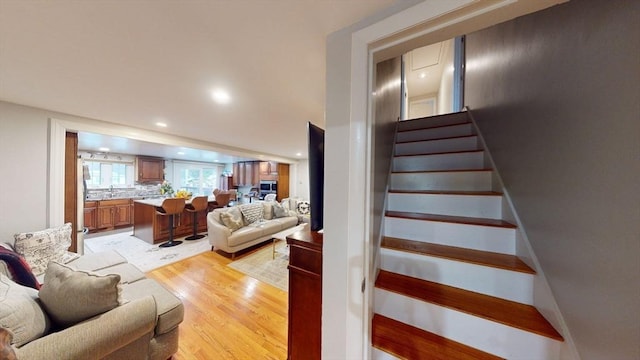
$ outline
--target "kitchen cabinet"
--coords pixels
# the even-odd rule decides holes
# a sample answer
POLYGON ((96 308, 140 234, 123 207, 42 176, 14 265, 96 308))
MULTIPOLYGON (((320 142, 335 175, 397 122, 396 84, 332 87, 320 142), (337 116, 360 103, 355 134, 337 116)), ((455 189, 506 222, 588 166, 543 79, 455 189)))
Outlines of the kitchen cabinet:
POLYGON ((136 159, 136 180, 141 183, 147 183, 154 182, 159 183, 164 180, 164 160, 160 158, 146 157, 138 156, 136 159))
POLYGON ((96 228, 99 229, 112 228, 120 226, 131 225, 132 221, 131 214, 131 199, 117 199, 113 200, 103 200, 96 202, 98 203, 96 216, 97 220, 96 228))
POLYGON ((87 201, 84 205, 84 226, 90 231, 97 229, 97 201, 87 201))
MULTIPOLYGON (((151 200, 136 200, 134 202, 133 235, 151 244, 167 241, 169 236, 169 217, 156 214, 156 208, 161 205, 161 201, 151 200)), ((175 224, 174 235, 174 239, 192 234, 193 215, 185 210, 174 217, 175 224)), ((207 231, 207 211, 202 211, 197 213, 198 233, 203 233, 207 231)), ((208 204, 213 207, 213 200, 208 204)))
POLYGON ((278 163, 274 161, 264 161, 260 163, 260 176, 259 180, 274 181, 278 181, 278 163))
POLYGON ((248 162, 243 162, 235 163, 233 166, 234 175, 233 176, 233 186, 258 186, 261 178, 260 175, 260 162, 254 161, 250 161, 248 162))

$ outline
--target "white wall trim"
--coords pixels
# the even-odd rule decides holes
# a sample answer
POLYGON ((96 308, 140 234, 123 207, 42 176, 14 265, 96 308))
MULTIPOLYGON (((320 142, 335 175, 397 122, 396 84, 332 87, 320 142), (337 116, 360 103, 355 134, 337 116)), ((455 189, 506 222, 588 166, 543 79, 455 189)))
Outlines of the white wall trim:
POLYGON ((64 195, 65 157, 66 135, 67 126, 60 120, 49 118, 49 177, 48 181, 49 191, 49 196, 47 201, 48 213, 47 227, 61 226, 64 222, 64 195))

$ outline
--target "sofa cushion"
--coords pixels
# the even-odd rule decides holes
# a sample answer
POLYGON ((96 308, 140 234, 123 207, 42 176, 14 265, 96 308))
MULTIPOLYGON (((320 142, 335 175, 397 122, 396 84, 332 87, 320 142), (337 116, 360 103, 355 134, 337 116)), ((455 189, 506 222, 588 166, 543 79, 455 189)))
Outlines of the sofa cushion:
POLYGON ((55 228, 51 228, 39 231, 15 234, 14 237, 15 242, 14 247, 16 252, 23 256, 36 276, 44 273, 50 261, 65 262, 71 261, 65 258, 67 251, 71 244, 71 234, 72 228, 71 223, 67 223, 62 226, 55 228))
POLYGON ((123 285, 123 296, 130 300, 136 300, 152 294, 156 302, 157 312, 157 323, 155 329, 155 334, 157 335, 166 333, 177 327, 182 321, 184 317, 184 307, 182 302, 174 295, 156 281, 152 279, 145 279, 129 284, 123 285))
POLYGON ((95 271, 95 273, 99 275, 103 275, 118 274, 121 278, 120 283, 123 284, 135 282, 145 278, 145 274, 139 269, 135 266, 129 263, 122 263, 124 264, 119 264, 109 267, 95 271))
POLYGON ((229 246, 235 246, 243 244, 251 241, 263 236, 263 229, 254 225, 250 225, 246 226, 235 232, 230 236, 228 237, 227 242, 229 246))
POLYGON ((89 271, 95 271, 121 264, 127 263, 126 259, 116 251, 112 250, 102 252, 85 254, 77 259, 66 264, 75 269, 89 271))
POLYGON ((7 276, 0 274, 0 326, 9 330, 14 334, 12 344, 19 347, 48 333, 50 326, 50 322, 48 317, 41 307, 38 298, 38 291, 34 289, 20 285, 10 280, 7 276))
POLYGON ((233 232, 239 229, 244 226, 244 224, 240 210, 234 207, 229 209, 228 211, 220 212, 220 219, 223 224, 233 232))
POLYGON ((55 262, 50 262, 45 273, 44 284, 41 289, 39 295, 44 308, 53 321, 59 326, 66 327, 110 310, 122 304, 120 278, 119 274, 100 275, 85 271, 75 269, 55 262))
POLYGON ((260 203, 251 203, 249 204, 243 204, 238 206, 243 216, 246 225, 259 221, 263 219, 263 205, 260 203))

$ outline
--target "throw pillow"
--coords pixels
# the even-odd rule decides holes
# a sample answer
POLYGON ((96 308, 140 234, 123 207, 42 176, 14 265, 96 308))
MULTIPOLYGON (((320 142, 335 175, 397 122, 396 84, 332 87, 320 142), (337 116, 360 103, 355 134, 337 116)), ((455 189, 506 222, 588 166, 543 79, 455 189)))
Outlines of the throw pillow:
POLYGON ((307 201, 299 201, 297 205, 297 210, 298 214, 303 215, 309 214, 310 212, 310 203, 307 201))
POLYGON ((239 206, 241 212, 244 218, 246 225, 251 224, 255 222, 263 219, 263 207, 261 203, 252 203, 250 204, 244 204, 239 206))
POLYGON ((50 321, 46 314, 40 306, 38 299, 38 291, 31 288, 25 287, 14 282, 4 275, 0 273, 0 326, 9 330, 13 333, 12 345, 13 344, 19 347, 48 333, 50 326, 50 321))
POLYGON ((288 210, 285 209, 282 205, 278 203, 274 203, 273 206, 274 217, 276 218, 280 218, 288 216, 288 210))
POLYGON ((63 262, 64 258, 71 243, 71 234, 72 228, 71 223, 67 223, 57 228, 52 228, 34 232, 14 234, 15 243, 14 246, 16 252, 23 256, 36 276, 43 274, 46 270, 49 262, 54 261, 63 262))
POLYGON ((220 213, 220 218, 222 223, 233 232, 239 229, 244 226, 244 224, 242 219, 242 215, 239 210, 235 210, 235 212, 233 208, 232 209, 220 213))
POLYGON ((263 203, 262 201, 263 207, 263 218, 266 220, 272 220, 274 216, 274 212, 273 205, 278 203, 274 201, 264 201, 263 203))
POLYGON ((100 275, 74 269, 56 262, 50 262, 47 268, 44 279, 44 284, 39 293, 40 299, 44 308, 55 324, 64 328, 110 310, 124 303, 121 296, 120 274, 100 275))

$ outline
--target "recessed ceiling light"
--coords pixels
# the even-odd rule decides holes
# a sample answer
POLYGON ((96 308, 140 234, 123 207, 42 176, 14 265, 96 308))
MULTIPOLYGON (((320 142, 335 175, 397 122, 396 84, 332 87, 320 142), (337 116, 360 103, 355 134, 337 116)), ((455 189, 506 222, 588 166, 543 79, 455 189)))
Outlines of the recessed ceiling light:
POLYGON ((166 123, 162 122, 156 122, 155 125, 159 127, 165 127, 165 129, 168 125, 166 123))
POLYGON ((97 150, 104 152, 109 152, 110 150, 109 148, 105 147, 101 147, 97 150))
POLYGON ((215 89, 211 94, 214 101, 219 104, 226 104, 230 103, 231 99, 231 98, 230 94, 226 91, 222 89, 215 89))
POLYGON ((427 74, 425 73, 427 72, 423 72, 419 74, 420 79, 421 78, 425 78, 427 74))
POLYGON ((300 157, 301 155, 302 157, 302 153, 298 152, 297 154, 296 152, 296 156, 300 157))
POLYGON ((179 155, 185 155, 185 152, 179 151, 181 152, 176 153, 179 155))

